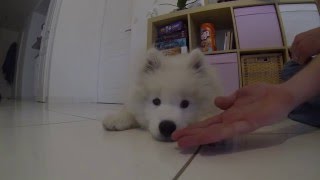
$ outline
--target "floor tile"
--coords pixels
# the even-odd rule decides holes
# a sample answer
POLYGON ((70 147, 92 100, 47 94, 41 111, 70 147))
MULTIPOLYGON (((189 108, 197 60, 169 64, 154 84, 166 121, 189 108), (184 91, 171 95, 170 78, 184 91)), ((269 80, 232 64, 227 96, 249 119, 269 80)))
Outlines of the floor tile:
POLYGON ((255 133, 266 133, 271 134, 269 133, 276 134, 280 133, 293 134, 299 134, 319 129, 315 127, 314 127, 304 124, 288 119, 284 119, 278 123, 268 126, 261 128, 254 132, 255 133))
POLYGON ((286 179, 295 180, 302 180, 300 179, 313 180, 320 179, 320 175, 319 166, 320 158, 319 154, 320 150, 320 133, 317 131, 311 131, 300 134, 252 134, 240 137, 234 139, 233 142, 223 146, 214 147, 206 146, 201 149, 199 154, 194 159, 179 179, 186 180, 202 179, 237 180, 282 180, 286 179))
POLYGON ((78 121, 89 120, 91 119, 76 116, 70 115, 49 111, 47 105, 42 103, 30 102, 18 102, 16 103, 10 102, 8 103, 1 103, 0 110, 0 128, 9 128, 23 126, 30 126, 47 124, 56 123, 71 122, 78 121))
POLYGON ((47 125, 0 129, 0 173, 1 179, 16 180, 55 180, 59 179, 76 180, 100 180, 110 179, 114 180, 121 179, 135 179, 139 180, 148 179, 172 179, 179 170, 191 156, 194 150, 184 151, 177 149, 175 143, 168 143, 155 141, 148 132, 141 130, 133 130, 117 132, 107 132, 102 128, 101 121, 85 121, 47 125))
POLYGON ((49 104, 48 106, 48 110, 50 111, 71 115, 78 116, 86 118, 102 120, 106 115, 111 113, 115 113, 121 109, 122 105, 114 104, 105 104, 85 103, 79 103, 61 104, 57 103, 59 104, 49 104))
MULTIPOLYGON (((70 104, 46 104, 31 102, 8 101, 0 103, 0 179, 48 180, 65 179, 71 180, 98 179, 172 179, 192 156, 196 149, 182 150, 178 149, 175 143, 167 143, 155 141, 148 132, 139 129, 119 132, 108 132, 103 129, 100 121, 107 115, 116 113, 121 109, 122 105, 76 103, 70 104)), ((215 146, 204 146, 182 174, 180 179, 235 179, 239 180, 246 179, 319 179, 320 173, 317 173, 317 163, 320 159, 317 155, 320 151, 320 132, 315 128, 287 119, 277 124, 260 129, 251 134, 235 138, 231 141, 215 146)))

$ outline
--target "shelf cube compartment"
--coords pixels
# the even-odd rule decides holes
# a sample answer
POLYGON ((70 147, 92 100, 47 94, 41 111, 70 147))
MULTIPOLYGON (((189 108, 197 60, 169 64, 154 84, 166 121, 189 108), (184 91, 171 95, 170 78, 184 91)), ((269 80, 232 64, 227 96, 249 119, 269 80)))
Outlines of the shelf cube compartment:
POLYGON ((239 87, 239 73, 238 68, 237 53, 229 53, 225 54, 209 55, 205 56, 205 60, 216 69, 218 77, 219 80, 223 88, 223 91, 224 95, 229 95, 236 91, 239 87))
POLYGON ((279 47, 283 46, 282 38, 278 19, 274 5, 266 5, 264 6, 255 6, 251 7, 239 8, 234 9, 235 16, 239 42, 240 49, 261 48, 279 47))
POLYGON ((320 26, 320 18, 318 10, 316 4, 282 4, 284 5, 279 5, 279 8, 283 24, 286 37, 287 45, 291 46, 293 42, 296 35, 298 34, 320 26))

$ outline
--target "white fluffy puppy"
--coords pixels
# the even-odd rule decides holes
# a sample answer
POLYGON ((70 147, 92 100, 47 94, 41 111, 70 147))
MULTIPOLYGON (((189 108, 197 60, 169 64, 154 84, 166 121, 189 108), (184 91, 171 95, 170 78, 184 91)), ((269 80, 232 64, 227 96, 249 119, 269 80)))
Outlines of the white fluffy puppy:
POLYGON ((135 86, 129 96, 129 100, 118 114, 108 117, 103 121, 103 125, 106 130, 117 131, 140 127, 149 130, 153 137, 159 140, 171 140, 170 135, 177 129, 181 129, 194 122, 203 120, 209 116, 216 114, 219 110, 214 104, 214 98, 221 95, 220 86, 216 79, 216 74, 213 68, 204 61, 204 56, 201 51, 197 49, 188 54, 172 56, 165 56, 159 51, 155 49, 149 49, 147 56, 142 62, 141 66, 135 86))

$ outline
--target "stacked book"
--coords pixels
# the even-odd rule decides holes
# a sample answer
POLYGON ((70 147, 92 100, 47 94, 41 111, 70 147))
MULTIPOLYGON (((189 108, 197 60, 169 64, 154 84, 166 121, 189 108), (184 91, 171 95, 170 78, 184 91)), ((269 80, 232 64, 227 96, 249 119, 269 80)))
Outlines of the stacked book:
POLYGON ((224 50, 230 50, 234 47, 232 47, 233 43, 233 32, 231 31, 226 31, 224 37, 225 37, 224 40, 224 50))
POLYGON ((178 54, 187 53, 188 49, 188 32, 186 23, 182 21, 177 21, 172 23, 158 28, 157 31, 158 36, 155 42, 155 47, 166 55, 173 55, 178 54))

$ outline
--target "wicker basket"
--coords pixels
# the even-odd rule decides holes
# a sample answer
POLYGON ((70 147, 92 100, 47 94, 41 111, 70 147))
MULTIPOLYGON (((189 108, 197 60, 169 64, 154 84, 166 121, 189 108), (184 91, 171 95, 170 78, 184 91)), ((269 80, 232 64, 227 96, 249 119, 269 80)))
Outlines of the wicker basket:
POLYGON ((279 53, 275 54, 269 54, 249 55, 241 56, 242 86, 253 84, 260 82, 265 82, 275 84, 277 84, 281 82, 280 77, 280 73, 283 67, 283 55, 279 53))

